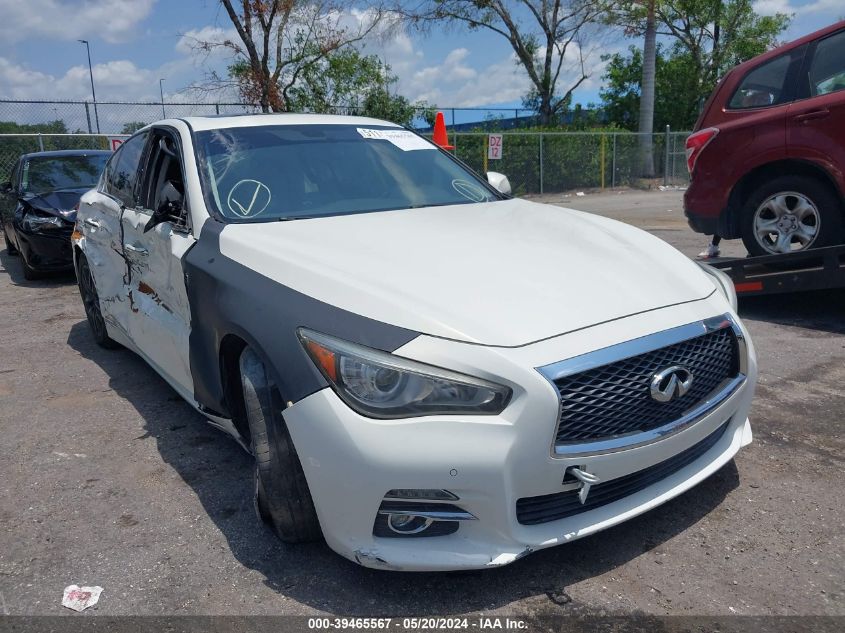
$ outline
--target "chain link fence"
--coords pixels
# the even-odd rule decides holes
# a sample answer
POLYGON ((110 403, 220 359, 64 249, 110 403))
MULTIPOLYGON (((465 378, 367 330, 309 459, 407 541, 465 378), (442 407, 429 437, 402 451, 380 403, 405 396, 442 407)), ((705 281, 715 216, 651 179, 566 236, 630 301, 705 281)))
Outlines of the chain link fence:
MULTIPOLYGON (((572 132, 519 130, 522 125, 530 126, 535 120, 530 112, 522 109, 440 108, 445 113, 456 155, 478 172, 499 171, 508 176, 515 194, 557 193, 571 190, 629 186, 686 185, 688 181, 684 149, 687 132, 666 131, 652 135, 652 170, 643 169, 642 150, 643 135, 615 130, 572 132), (482 129, 502 127, 503 149, 501 160, 487 160, 488 131, 464 131, 468 128, 482 129)), ((95 107, 91 102, 23 101, 0 100, 0 179, 6 180, 15 161, 22 153, 59 149, 109 149, 108 137, 128 133, 164 117, 227 115, 257 112, 257 107, 241 103, 128 103, 98 102, 95 107)), ((420 112, 415 123, 423 134, 430 135, 430 128, 420 112)), ((354 108, 335 108, 336 114, 354 114, 354 108)))
MULTIPOLYGON (((685 186, 688 182, 684 148, 687 132, 671 132, 652 135, 654 174, 653 178, 644 178, 641 160, 641 135, 634 133, 608 132, 503 132, 502 159, 487 160, 488 135, 484 133, 452 133, 449 138, 455 147, 454 154, 477 172, 496 171, 507 174, 515 195, 557 193, 578 189, 597 189, 630 186, 685 186)), ((0 181, 6 181, 16 160, 23 153, 64 149, 110 149, 110 139, 127 137, 122 135, 70 134, 38 134, 0 134, 0 181)))
POLYGON ((645 178, 641 149, 644 134, 622 132, 503 132, 502 158, 495 160, 487 160, 488 133, 455 133, 450 135, 450 140, 455 147, 455 154, 477 172, 496 171, 507 175, 515 195, 557 193, 578 189, 598 189, 631 186, 686 186, 688 182, 685 154, 685 140, 689 132, 667 132, 651 135, 653 164, 652 176, 645 178))

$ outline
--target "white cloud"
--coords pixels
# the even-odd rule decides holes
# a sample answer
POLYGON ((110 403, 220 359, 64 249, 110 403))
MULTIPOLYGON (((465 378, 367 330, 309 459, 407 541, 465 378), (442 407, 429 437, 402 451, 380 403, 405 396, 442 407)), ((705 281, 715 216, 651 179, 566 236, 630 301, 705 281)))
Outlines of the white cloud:
POLYGON ((774 15, 775 13, 794 14, 797 16, 805 16, 811 14, 825 15, 829 13, 832 17, 836 17, 845 14, 845 5, 842 0, 813 0, 805 4, 798 3, 794 0, 756 0, 753 5, 756 12, 763 15, 774 15))
POLYGON ((156 0, 88 0, 84 2, 61 0, 0 0, 0 15, 4 16, 0 24, 0 36, 6 43, 12 43, 36 36, 66 40, 99 37, 109 42, 121 42, 131 38, 139 24, 149 15, 156 0))

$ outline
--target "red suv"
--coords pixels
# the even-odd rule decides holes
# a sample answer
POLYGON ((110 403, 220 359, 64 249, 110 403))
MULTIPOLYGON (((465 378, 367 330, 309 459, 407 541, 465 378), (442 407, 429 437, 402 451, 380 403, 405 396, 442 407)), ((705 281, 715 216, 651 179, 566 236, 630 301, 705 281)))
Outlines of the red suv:
POLYGON ((845 67, 845 21, 842 21, 734 67, 721 81, 708 100, 685 147, 691 182, 684 196, 685 213, 693 230, 726 238, 741 238, 751 255, 783 253, 845 242, 845 67))

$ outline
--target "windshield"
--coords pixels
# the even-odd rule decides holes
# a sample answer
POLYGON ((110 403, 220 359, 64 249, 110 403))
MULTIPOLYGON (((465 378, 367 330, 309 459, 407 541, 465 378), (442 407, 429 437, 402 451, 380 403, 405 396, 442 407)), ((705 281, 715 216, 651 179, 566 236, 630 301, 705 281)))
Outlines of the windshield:
POLYGON ((110 154, 92 154, 46 157, 36 157, 28 159, 24 164, 22 170, 21 191, 27 193, 43 193, 61 189, 94 188, 110 154))
POLYGON ((196 133, 198 164, 208 201, 225 218, 237 221, 263 221, 494 201, 500 198, 474 175, 437 149, 434 145, 405 129, 385 126, 360 127, 349 125, 279 125, 231 128, 196 133))

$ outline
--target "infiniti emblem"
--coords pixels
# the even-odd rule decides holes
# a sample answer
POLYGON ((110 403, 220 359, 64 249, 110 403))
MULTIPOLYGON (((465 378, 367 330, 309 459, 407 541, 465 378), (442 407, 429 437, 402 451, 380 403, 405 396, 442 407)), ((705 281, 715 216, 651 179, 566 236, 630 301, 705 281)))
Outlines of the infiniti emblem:
POLYGON ((685 395, 691 387, 693 382, 693 375, 689 370, 681 366, 672 366, 663 369, 655 373, 652 377, 650 384, 650 393, 652 398, 658 402, 667 403, 674 399, 685 395))

